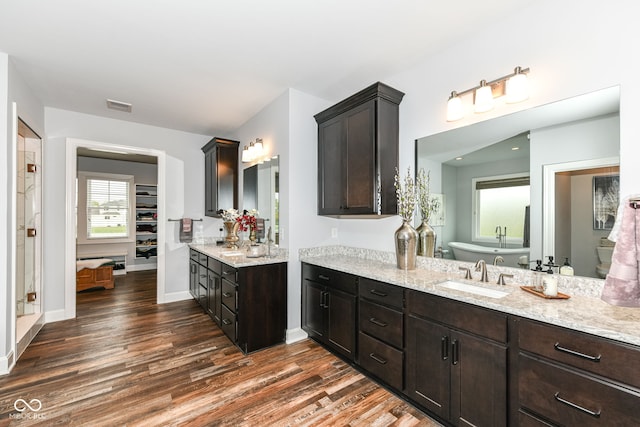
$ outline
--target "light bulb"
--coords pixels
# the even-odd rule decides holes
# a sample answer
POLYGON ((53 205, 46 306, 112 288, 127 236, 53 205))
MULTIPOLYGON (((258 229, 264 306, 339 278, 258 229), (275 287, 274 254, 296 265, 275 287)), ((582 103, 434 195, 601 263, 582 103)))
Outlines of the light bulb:
POLYGON ((480 86, 475 92, 474 111, 477 113, 483 113, 488 111, 492 109, 494 105, 493 94, 490 86, 487 86, 486 82, 487 81, 483 80, 480 82, 480 86))
POLYGON ((243 162, 249 162, 251 161, 248 147, 245 145, 242 151, 242 155, 241 160, 243 162))
POLYGON ((520 67, 515 67, 515 75, 509 78, 506 83, 506 103, 514 103, 521 102, 529 98, 528 87, 528 83, 526 74, 522 73, 520 67))
POLYGON ((463 118, 464 114, 463 108, 462 101, 455 91, 453 91, 447 103, 447 121, 455 121, 463 118))

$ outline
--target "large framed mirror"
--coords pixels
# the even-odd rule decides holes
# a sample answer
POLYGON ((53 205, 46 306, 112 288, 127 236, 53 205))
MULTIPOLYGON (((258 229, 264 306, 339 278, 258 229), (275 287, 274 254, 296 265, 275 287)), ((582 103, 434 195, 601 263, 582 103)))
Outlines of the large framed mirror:
POLYGON ((437 234, 437 246, 442 246, 446 258, 474 261, 481 258, 492 263, 499 254, 505 259, 504 266, 527 268, 536 258, 547 262, 548 256, 554 256, 556 263, 562 264, 566 257, 572 265, 576 275, 601 278, 606 271, 608 250, 600 247, 612 245, 606 238, 609 233, 607 226, 594 225, 598 195, 593 183, 619 179, 619 105, 620 89, 616 86, 422 138, 416 140, 416 171, 421 168, 430 172, 432 192, 442 194, 444 206, 444 224, 434 227, 437 234))
POLYGON ((258 236, 259 240, 264 240, 269 228, 271 228, 271 236, 275 244, 279 244, 279 199, 280 195, 279 190, 279 156, 275 156, 243 170, 243 209, 248 210, 257 209, 259 213, 259 218, 264 219, 264 228, 258 232, 258 236))

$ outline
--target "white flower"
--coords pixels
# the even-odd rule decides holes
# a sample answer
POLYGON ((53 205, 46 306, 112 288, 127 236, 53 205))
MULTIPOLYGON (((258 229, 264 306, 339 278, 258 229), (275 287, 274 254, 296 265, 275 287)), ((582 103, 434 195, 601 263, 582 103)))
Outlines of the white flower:
POLYGON ((421 168, 417 176, 417 185, 418 189, 417 191, 418 205, 422 216, 422 220, 428 222, 431 214, 438 210, 439 206, 439 202, 437 198, 431 197, 430 192, 430 172, 425 173, 424 169, 421 168))
POLYGON ((402 180, 400 179, 398 168, 396 168, 395 182, 394 184, 396 191, 398 215, 402 217, 403 220, 409 222, 412 220, 416 205, 416 186, 411 173, 411 169, 409 166, 406 177, 402 180))
POLYGON ((237 219, 240 215, 237 209, 230 208, 225 210, 220 210, 219 212, 224 222, 232 221, 236 221, 237 219))

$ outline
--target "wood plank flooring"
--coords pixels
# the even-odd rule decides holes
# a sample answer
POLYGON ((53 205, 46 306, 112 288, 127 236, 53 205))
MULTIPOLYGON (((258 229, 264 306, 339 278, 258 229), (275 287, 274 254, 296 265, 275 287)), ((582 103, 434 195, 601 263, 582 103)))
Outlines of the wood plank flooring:
POLYGON ((436 426, 440 425, 363 375, 309 339, 290 345, 280 345, 244 356, 224 335, 193 300, 155 305, 155 271, 140 271, 117 277, 115 289, 85 291, 77 295, 77 318, 45 325, 9 375, 0 378, 0 426, 47 425, 84 426, 269 426, 436 426), (19 398, 32 405, 33 411, 19 401, 20 413, 13 405, 19 398), (37 412, 37 400, 41 401, 41 408, 37 412))

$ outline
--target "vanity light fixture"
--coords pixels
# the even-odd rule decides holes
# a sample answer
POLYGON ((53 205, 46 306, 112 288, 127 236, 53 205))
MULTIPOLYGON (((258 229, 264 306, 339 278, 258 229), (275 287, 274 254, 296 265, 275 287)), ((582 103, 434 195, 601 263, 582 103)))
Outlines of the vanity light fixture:
POLYGON ((241 160, 243 163, 247 163, 255 161, 261 161, 263 154, 264 149, 263 142, 261 138, 257 138, 255 141, 251 141, 248 146, 246 145, 243 147, 241 160))
POLYGON ((489 111, 494 107, 494 99, 506 95, 506 99, 507 103, 514 103, 521 102, 528 99, 528 95, 527 75, 531 69, 523 68, 519 66, 515 68, 513 73, 507 75, 491 81, 481 80, 479 86, 474 87, 463 91, 452 91, 447 103, 447 121, 455 121, 464 117, 464 106, 461 97, 470 93, 474 93, 474 113, 481 113, 489 111))

